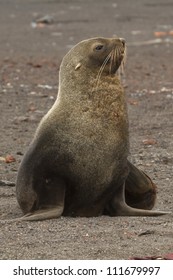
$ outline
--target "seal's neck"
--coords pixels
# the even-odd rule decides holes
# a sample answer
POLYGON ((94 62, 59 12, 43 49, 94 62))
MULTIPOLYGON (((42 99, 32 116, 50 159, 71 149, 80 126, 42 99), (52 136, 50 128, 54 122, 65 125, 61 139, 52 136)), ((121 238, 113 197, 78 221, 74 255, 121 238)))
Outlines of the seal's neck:
POLYGON ((88 69, 84 71, 80 68, 79 71, 71 71, 65 75, 62 73, 60 73, 60 82, 58 96, 59 101, 64 102, 73 103, 77 106, 85 103, 86 102, 94 102, 92 103, 103 102, 106 106, 106 102, 110 103, 115 101, 119 95, 123 99, 124 93, 118 76, 110 75, 103 73, 100 77, 97 72, 88 71, 88 69))
POLYGON ((55 110, 59 115, 62 107, 63 115, 65 111, 66 116, 73 117, 77 114, 77 118, 81 113, 81 117, 87 115, 95 119, 100 119, 108 125, 112 124, 113 126, 121 124, 127 125, 127 109, 124 91, 119 80, 118 76, 114 76, 102 75, 98 81, 97 75, 93 75, 93 73, 89 76, 87 72, 85 76, 84 73, 79 79, 79 76, 67 79, 62 79, 60 85, 58 96, 56 103, 54 107, 54 114, 55 110))

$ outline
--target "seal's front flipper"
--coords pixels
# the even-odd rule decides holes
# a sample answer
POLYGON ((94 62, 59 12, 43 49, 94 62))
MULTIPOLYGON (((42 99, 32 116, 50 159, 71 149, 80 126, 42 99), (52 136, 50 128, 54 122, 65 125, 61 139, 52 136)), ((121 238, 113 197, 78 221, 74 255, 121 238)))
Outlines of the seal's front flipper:
POLYGON ((42 209, 29 213, 28 213, 22 217, 16 220, 23 221, 21 220, 26 221, 32 221, 43 220, 57 218, 61 216, 63 212, 64 207, 62 206, 64 205, 58 206, 53 208, 47 209, 42 209))
POLYGON ((143 209, 139 209, 128 206, 125 201, 125 195, 124 197, 125 188, 125 184, 122 186, 118 188, 120 189, 117 189, 116 193, 112 199, 107 205, 106 208, 107 211, 110 216, 158 216, 168 214, 170 214, 170 212, 159 211, 155 211, 143 209))
POLYGON ((42 184, 37 183, 39 184, 36 188, 35 186, 36 198, 35 203, 34 203, 32 208, 26 213, 27 212, 23 212, 26 214, 22 217, 18 220, 32 221, 49 219, 53 218, 57 218, 61 216, 63 212, 64 208, 65 191, 66 187, 64 180, 56 176, 52 176, 44 180, 42 184))
POLYGON ((125 182, 125 200, 128 205, 132 207, 141 209, 145 209, 149 210, 153 208, 155 203, 156 197, 156 191, 157 187, 156 186, 152 181, 149 176, 144 173, 144 172, 140 170, 131 163, 128 160, 129 173, 127 178, 125 182))

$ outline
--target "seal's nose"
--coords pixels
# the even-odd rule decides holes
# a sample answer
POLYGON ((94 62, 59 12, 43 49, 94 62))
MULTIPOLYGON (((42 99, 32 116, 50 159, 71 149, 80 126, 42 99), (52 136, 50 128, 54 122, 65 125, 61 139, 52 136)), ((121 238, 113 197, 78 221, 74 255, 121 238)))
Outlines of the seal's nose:
POLYGON ((125 48, 125 44, 126 42, 124 38, 120 38, 120 40, 122 43, 125 48))

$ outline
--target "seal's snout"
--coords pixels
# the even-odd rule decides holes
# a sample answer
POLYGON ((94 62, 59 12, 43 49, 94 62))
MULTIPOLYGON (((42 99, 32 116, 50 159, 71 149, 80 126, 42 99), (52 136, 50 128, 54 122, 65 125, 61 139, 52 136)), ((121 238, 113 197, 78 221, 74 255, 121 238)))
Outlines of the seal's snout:
POLYGON ((120 40, 123 45, 124 48, 125 46, 125 44, 126 42, 124 38, 120 38, 120 40))

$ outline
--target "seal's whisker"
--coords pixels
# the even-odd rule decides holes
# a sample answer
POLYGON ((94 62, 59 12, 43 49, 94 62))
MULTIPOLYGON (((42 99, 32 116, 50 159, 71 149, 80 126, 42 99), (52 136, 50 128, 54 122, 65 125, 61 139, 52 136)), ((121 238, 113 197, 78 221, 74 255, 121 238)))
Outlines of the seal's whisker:
POLYGON ((114 64, 116 64, 117 52, 116 47, 114 50, 113 63, 114 64))
MULTIPOLYGON (((124 56, 119 67, 117 73, 120 79, 123 74, 124 72, 124 61, 123 63, 124 60, 124 56)), ((118 47, 117 50, 117 55, 118 57, 122 56, 122 52, 123 48, 122 47, 118 47)))
MULTIPOLYGON (((95 90, 97 90, 99 84, 100 78, 105 67, 107 63, 111 57, 112 50, 105 59, 102 64, 97 75, 96 81, 96 85, 95 90)), ((94 89, 93 90, 94 92, 94 89)))
POLYGON ((99 70, 97 78, 102 72, 103 72, 104 68, 108 61, 111 57, 111 52, 110 52, 103 62, 99 70))
POLYGON ((110 61, 109 72, 111 75, 112 62, 112 54, 111 52, 110 61))
MULTIPOLYGON (((119 57, 119 48, 117 47, 115 51, 116 53, 116 58, 119 57)), ((115 73, 115 75, 118 75, 120 79, 120 74, 119 67, 118 69, 115 73)), ((116 61, 115 62, 116 64, 116 61)))
POLYGON ((116 47, 114 50, 114 64, 116 61, 116 47))
POLYGON ((127 52, 125 47, 124 51, 124 55, 122 63, 123 63, 123 65, 124 67, 126 62, 127 56, 127 52))
POLYGON ((111 74, 112 67, 114 59, 114 53, 112 49, 111 53, 110 62, 109 73, 111 74))
POLYGON ((126 60, 126 49, 125 47, 124 52, 123 59, 122 60, 120 68, 121 74, 122 76, 124 73, 124 68, 126 60))

